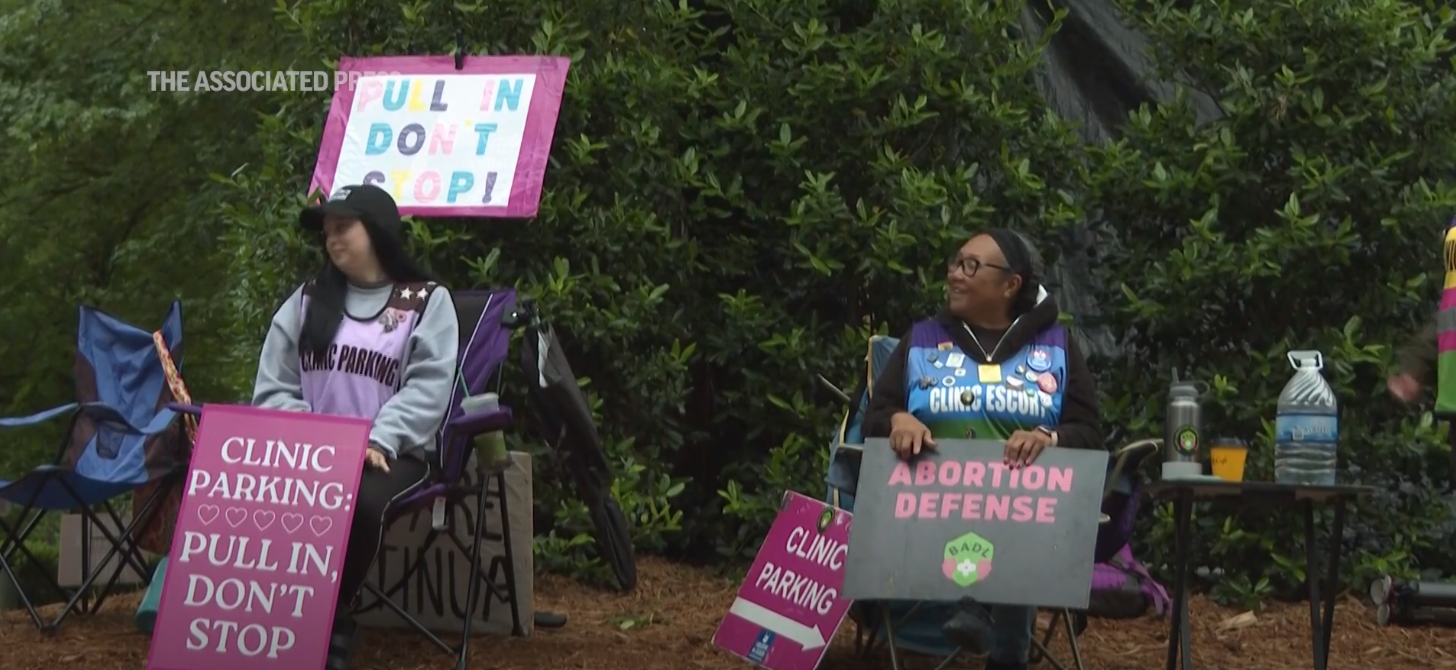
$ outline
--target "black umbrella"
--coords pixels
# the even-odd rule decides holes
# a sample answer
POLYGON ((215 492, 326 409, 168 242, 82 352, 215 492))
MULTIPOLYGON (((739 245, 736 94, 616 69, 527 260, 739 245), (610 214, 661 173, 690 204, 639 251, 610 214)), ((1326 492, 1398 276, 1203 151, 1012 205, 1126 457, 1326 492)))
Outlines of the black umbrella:
POLYGON ((528 413, 535 427, 554 450, 565 458, 565 464, 573 479, 578 496, 586 504, 595 528, 595 537, 599 552, 611 567, 622 590, 632 590, 637 582, 635 558, 627 519, 611 492, 613 477, 587 400, 552 328, 540 319, 532 299, 524 296, 502 320, 508 328, 526 327, 521 363, 527 374, 529 393, 528 413))

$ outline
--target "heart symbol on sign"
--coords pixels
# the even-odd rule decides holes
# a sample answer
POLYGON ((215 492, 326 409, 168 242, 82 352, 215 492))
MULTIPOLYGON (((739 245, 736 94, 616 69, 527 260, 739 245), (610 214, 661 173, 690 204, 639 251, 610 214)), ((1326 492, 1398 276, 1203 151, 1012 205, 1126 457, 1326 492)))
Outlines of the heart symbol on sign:
POLYGON ((202 524, 209 525, 216 519, 220 512, 219 506, 208 504, 202 504, 197 509, 197 515, 202 524))
POLYGON ((236 528, 246 521, 248 515, 246 510, 241 508, 230 508, 225 512, 225 517, 227 521, 232 527, 236 528))
POLYGON ((321 536, 330 530, 333 522, 330 518, 322 516, 313 516, 310 521, 310 526, 316 536, 321 536))
POLYGON ((303 515, 296 513, 285 513, 280 517, 280 522, 285 531, 291 534, 299 530, 304 521, 303 515))
POLYGON ((253 520, 257 528, 261 531, 267 530, 275 520, 275 512, 264 510, 258 510, 253 513, 253 520))

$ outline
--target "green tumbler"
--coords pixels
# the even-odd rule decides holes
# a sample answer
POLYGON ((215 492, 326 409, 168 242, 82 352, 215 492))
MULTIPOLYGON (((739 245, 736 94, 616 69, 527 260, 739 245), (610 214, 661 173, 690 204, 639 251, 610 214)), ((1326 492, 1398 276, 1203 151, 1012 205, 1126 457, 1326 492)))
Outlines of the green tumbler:
POLYGON ((505 469, 509 464, 509 455, 503 431, 492 431, 477 436, 474 441, 477 452, 477 458, 479 462, 479 466, 489 471, 499 471, 505 469))

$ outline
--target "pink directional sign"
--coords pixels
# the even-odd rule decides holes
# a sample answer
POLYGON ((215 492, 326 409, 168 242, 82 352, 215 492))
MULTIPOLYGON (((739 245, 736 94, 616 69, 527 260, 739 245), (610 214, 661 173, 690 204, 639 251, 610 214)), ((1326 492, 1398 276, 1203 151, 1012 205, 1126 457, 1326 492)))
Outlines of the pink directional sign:
POLYGON ((362 472, 370 421, 237 406, 207 405, 203 410, 169 558, 147 670, 294 670, 324 666, 354 502, 362 472))
POLYGON ((840 597, 852 514, 792 491, 786 492, 780 510, 736 598, 713 638, 714 645, 769 670, 814 670, 821 661, 852 601, 840 597))

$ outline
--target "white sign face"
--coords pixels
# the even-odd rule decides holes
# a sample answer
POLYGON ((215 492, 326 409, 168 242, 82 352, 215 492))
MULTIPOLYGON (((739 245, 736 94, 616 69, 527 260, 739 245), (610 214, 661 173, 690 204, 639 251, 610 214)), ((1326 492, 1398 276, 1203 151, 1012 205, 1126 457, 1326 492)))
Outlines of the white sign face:
POLYGON ((537 79, 535 74, 441 74, 361 77, 355 90, 331 184, 375 184, 390 192, 402 211, 408 208, 508 207, 527 126, 527 118, 537 79))

